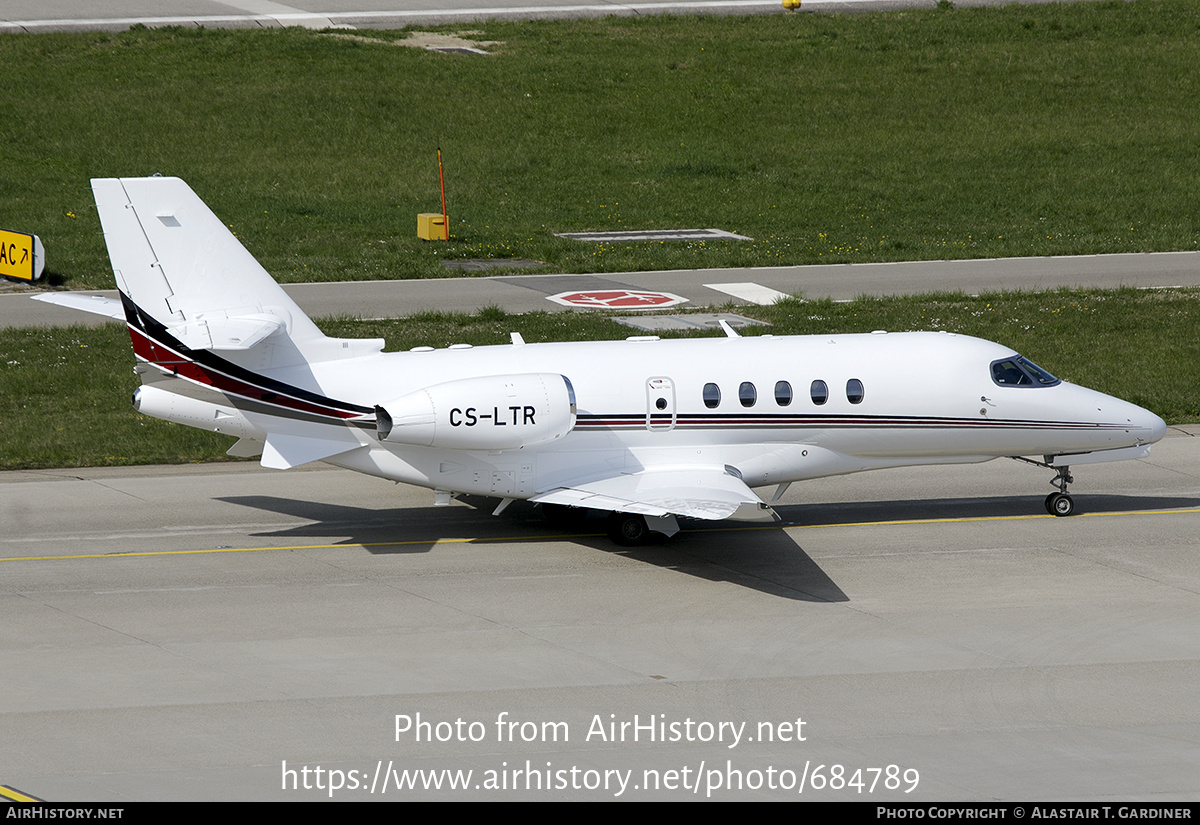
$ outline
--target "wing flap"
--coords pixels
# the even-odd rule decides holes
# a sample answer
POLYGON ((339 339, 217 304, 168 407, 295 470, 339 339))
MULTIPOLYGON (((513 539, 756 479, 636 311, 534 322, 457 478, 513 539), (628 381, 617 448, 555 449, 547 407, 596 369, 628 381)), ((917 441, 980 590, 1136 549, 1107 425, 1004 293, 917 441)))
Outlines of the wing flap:
POLYGON ((646 471, 609 476, 551 489, 530 498, 535 502, 641 514, 658 517, 672 515, 712 520, 772 521, 778 519, 773 510, 753 493, 744 482, 722 468, 698 467, 646 471))

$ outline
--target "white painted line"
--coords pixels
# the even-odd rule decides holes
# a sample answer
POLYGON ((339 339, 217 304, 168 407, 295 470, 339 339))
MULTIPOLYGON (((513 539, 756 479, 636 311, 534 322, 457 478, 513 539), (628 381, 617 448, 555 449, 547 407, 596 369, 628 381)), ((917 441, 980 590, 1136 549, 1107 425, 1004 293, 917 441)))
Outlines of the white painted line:
MULTIPOLYGON (((698 10, 774 10, 780 8, 778 0, 702 0, 698 2, 608 3, 557 6, 489 7, 465 9, 442 9, 330 12, 310 13, 273 11, 269 13, 91 18, 76 18, 0 21, 0 32, 14 32, 44 28, 67 29, 123 27, 141 24, 151 27, 209 25, 251 25, 314 26, 326 20, 335 27, 342 27, 352 20, 368 20, 446 18, 510 18, 530 15, 552 17, 565 17, 584 14, 606 15, 637 14, 645 12, 670 12, 682 14, 698 10)), ((266 7, 288 8, 265 0, 242 0, 228 5, 245 8, 266 7)))
POLYGON ((277 25, 281 27, 300 27, 317 30, 332 28, 348 28, 343 24, 338 23, 333 19, 344 15, 322 15, 303 13, 282 13, 278 14, 228 15, 209 15, 127 18, 86 18, 0 21, 0 33, 16 33, 46 29, 57 31, 126 28, 139 24, 149 27, 184 26, 210 27, 227 26, 258 27, 277 25))
POLYGON ((735 234, 724 230, 710 228, 706 229, 657 230, 635 231, 589 232, 567 233, 556 233, 557 236, 583 241, 599 242, 646 241, 685 241, 728 240, 752 240, 752 238, 735 234))
POLYGON ((284 15, 292 15, 313 16, 313 12, 274 2, 270 0, 222 0, 222 5, 230 6, 249 14, 269 16, 284 15))
POLYGON ((703 286, 714 290, 751 303, 766 306, 772 305, 782 299, 791 297, 785 293, 751 282, 741 283, 709 284, 703 286))

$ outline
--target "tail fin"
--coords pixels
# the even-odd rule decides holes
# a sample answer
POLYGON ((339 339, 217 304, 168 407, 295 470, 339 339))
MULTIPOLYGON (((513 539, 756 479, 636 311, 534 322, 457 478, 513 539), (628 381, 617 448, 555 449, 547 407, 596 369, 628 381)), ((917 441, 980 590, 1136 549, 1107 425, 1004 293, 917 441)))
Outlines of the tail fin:
POLYGON ((157 321, 190 350, 217 350, 238 361, 237 352, 255 349, 254 366, 262 370, 344 358, 378 352, 384 343, 378 339, 346 341, 327 338, 182 179, 165 177, 145 178, 93 179, 92 186, 118 288, 125 297, 128 312, 139 312, 157 321))
MULTIPOLYGON (((382 339, 348 340, 327 338, 187 185, 177 178, 93 179, 93 189, 123 308, 144 384, 133 397, 136 409, 162 419, 240 437, 229 453, 245 457, 262 452, 263 466, 285 468, 348 452, 368 444, 358 426, 374 426, 373 408, 331 398, 321 378, 337 372, 336 368, 316 369, 321 363, 380 352, 382 339)), ((86 304, 78 308, 104 311, 86 304)))

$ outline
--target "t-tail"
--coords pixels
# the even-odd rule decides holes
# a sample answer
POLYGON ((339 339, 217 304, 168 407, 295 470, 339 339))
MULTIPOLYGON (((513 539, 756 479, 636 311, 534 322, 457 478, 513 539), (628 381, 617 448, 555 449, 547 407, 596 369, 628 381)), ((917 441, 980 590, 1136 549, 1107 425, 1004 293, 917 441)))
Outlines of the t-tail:
POLYGON ((143 382, 133 398, 136 409, 158 418, 240 437, 229 454, 243 456, 262 454, 264 466, 287 468, 365 446, 374 427, 374 407, 339 401, 324 394, 321 377, 339 360, 379 353, 384 340, 336 339, 325 336, 184 181, 172 177, 93 179, 92 186, 121 302, 48 294, 42 299, 126 320, 143 382))

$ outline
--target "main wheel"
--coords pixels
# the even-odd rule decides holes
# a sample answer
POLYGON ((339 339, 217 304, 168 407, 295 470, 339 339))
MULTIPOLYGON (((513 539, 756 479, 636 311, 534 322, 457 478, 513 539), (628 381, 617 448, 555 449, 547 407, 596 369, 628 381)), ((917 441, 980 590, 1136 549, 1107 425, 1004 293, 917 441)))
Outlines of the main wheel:
POLYGON ((1060 517, 1070 516, 1074 510, 1074 504, 1072 499, 1068 494, 1062 493, 1056 493, 1051 495, 1048 501, 1050 509, 1053 515, 1060 517))
POLYGON ((608 536, 615 543, 622 546, 639 546, 647 543, 650 536, 650 531, 643 516, 638 514, 614 512, 609 516, 608 531, 608 536))

